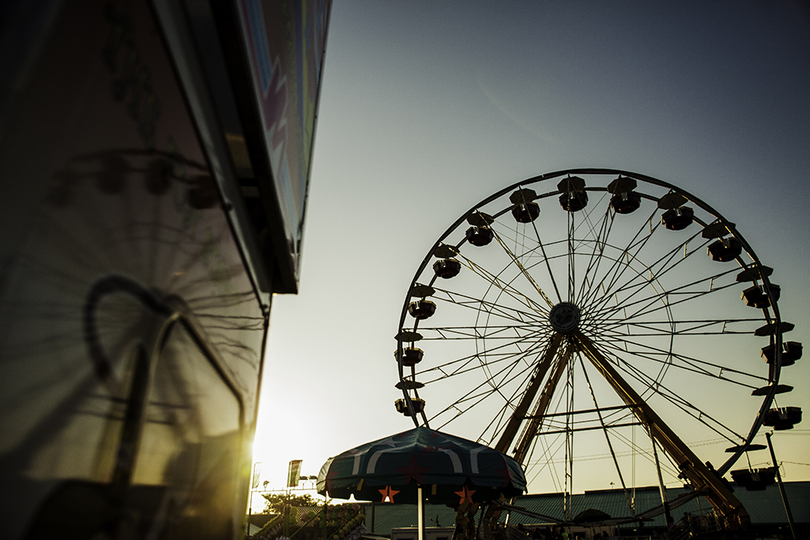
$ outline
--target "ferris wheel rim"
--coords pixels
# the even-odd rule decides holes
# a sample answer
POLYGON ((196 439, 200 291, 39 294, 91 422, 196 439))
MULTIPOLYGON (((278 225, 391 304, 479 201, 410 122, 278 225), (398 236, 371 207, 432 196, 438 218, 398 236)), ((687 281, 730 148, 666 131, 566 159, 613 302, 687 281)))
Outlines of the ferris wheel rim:
MULTIPOLYGON (((415 286, 420 285, 419 279, 434 256, 434 252, 443 245, 445 240, 463 224, 468 217, 479 212, 479 209, 516 190, 528 187, 558 178, 574 175, 590 176, 595 175, 615 175, 640 181, 681 195, 689 201, 729 227, 729 232, 740 241, 744 250, 752 260, 751 266, 762 264, 751 246, 733 225, 709 204, 685 190, 673 184, 645 175, 625 170, 606 168, 570 168, 542 174, 516 182, 487 197, 465 212, 440 235, 419 266, 410 284, 402 310, 398 328, 401 333, 406 327, 407 309, 412 297, 412 292, 415 286)), ((760 409, 761 413, 765 411, 773 401, 780 375, 782 334, 778 302, 775 298, 765 315, 766 319, 774 324, 774 338, 776 342, 776 356, 774 373, 771 382, 771 389, 764 398, 760 409)), ((717 471, 721 474, 725 473, 737 460, 751 442, 761 426, 763 414, 759 414, 745 438, 745 443, 739 447, 717 471)), ((415 425, 428 425, 428 417, 423 409, 420 413, 411 415, 415 425)), ((545 199, 561 194, 561 190, 555 188, 537 196, 537 199, 545 199)), ((403 397, 408 407, 413 411, 409 389, 403 384, 402 391, 403 397)), ((398 361, 399 380, 404 382, 407 378, 403 364, 398 361)), ((760 278, 766 290, 769 294, 771 285, 767 275, 762 274, 760 278)), ((586 192, 607 192, 605 187, 587 187, 586 192)), ((397 339, 397 354, 402 356, 403 340, 397 339)), ((642 193, 642 197, 652 200, 661 200, 651 196, 642 193)), ((410 389, 414 397, 419 397, 418 389, 410 389)), ((695 220, 704 228, 711 223, 695 220)), ((413 332, 418 332, 419 321, 415 321, 413 332)), ((436 279, 435 275, 427 286, 432 286, 436 279)), ((456 247, 460 247, 466 241, 462 240, 456 247)))

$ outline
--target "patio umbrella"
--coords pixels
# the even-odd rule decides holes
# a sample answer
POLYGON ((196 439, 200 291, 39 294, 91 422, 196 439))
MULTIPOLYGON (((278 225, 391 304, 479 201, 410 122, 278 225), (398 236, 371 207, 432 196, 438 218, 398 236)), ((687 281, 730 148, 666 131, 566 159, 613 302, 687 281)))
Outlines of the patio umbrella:
POLYGON ((502 495, 510 497, 522 494, 526 488, 525 476, 517 461, 494 449, 471 441, 422 427, 413 429, 353 448, 327 460, 319 474, 317 488, 319 493, 335 498, 347 499, 352 495, 358 500, 419 504, 420 537, 423 533, 422 506, 424 498, 431 502, 459 506, 465 503, 477 503, 497 499, 502 495))

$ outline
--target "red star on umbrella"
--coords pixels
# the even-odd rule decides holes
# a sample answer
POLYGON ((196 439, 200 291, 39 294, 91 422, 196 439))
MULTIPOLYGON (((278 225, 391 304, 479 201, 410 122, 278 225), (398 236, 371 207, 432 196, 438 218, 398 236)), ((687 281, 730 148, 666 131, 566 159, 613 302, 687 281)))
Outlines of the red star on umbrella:
POLYGON ((466 485, 464 485, 462 491, 458 491, 454 492, 456 494, 460 496, 460 500, 459 505, 463 504, 468 501, 468 502, 473 503, 472 496, 476 490, 469 490, 466 485))
POLYGON ((509 470, 507 465, 504 463, 504 468, 500 469, 496 469, 496 473, 503 478, 503 482, 502 486, 509 486, 512 482, 512 477, 509 470))
POLYGON ((397 467, 396 470, 406 476, 403 483, 407 484, 411 478, 415 479, 417 483, 424 485, 425 483, 422 476, 425 472, 429 471, 431 467, 421 467, 416 460, 416 457, 412 455, 409 464, 405 467, 397 467))
POLYGON ((378 491, 382 494, 382 498, 381 502, 389 502, 393 503, 394 501, 393 496, 400 492, 397 490, 393 490, 390 486, 386 486, 385 489, 379 489, 378 491))
POLYGON ((331 491, 332 487, 332 479, 337 475, 337 471, 333 470, 331 470, 326 474, 325 478, 326 486, 327 491, 331 491))

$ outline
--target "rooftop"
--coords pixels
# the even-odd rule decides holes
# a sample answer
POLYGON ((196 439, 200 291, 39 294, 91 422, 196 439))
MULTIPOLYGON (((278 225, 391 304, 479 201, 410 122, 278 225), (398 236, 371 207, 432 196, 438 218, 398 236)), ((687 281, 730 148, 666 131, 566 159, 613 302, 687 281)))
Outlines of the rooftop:
MULTIPOLYGON (((761 491, 748 491, 737 486, 734 493, 746 508, 754 525, 788 523, 778 486, 774 484, 761 491)), ((389 534, 392 528, 416 526, 417 516, 416 505, 380 503, 366 503, 366 526, 370 533, 389 534)), ((551 519, 546 520, 513 512, 509 517, 509 524, 533 525, 563 520, 563 495, 559 493, 524 495, 515 499, 514 506, 522 508, 538 516, 546 516, 551 519)), ((587 509, 595 509, 606 513, 613 518, 631 517, 625 493, 619 489, 612 490, 590 491, 572 496, 572 515, 576 515, 587 509)), ((789 482, 784 485, 795 523, 810 524, 810 482, 789 482)), ((454 525, 456 512, 448 506, 425 504, 425 522, 428 527, 448 527, 454 525)), ((712 507, 704 497, 696 497, 671 511, 676 522, 686 514, 706 514, 712 507)), ((657 487, 650 487, 635 491, 635 504, 637 513, 660 505, 660 495, 657 487)), ((680 495, 689 492, 686 488, 667 489, 667 498, 671 501, 680 495)), ((661 514, 645 524, 650 527, 665 527, 665 517, 661 514)))

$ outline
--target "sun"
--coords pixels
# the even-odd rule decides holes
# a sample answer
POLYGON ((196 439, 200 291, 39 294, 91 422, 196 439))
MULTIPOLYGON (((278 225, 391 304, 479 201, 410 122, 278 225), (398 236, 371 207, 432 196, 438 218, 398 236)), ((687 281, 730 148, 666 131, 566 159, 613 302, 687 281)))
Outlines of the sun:
POLYGON ((292 491, 310 494, 317 499, 315 478, 323 463, 330 457, 319 452, 315 436, 302 427, 302 419, 307 413, 314 414, 297 405, 291 408, 282 393, 273 394, 264 392, 259 407, 257 425, 252 448, 251 486, 256 486, 252 499, 252 511, 260 512, 264 507, 264 502, 258 492, 271 491, 292 491), (300 481, 296 488, 289 488, 287 484, 289 463, 293 460, 303 460, 299 476, 307 476, 307 481, 300 481), (294 410, 294 414, 289 413, 294 410))

